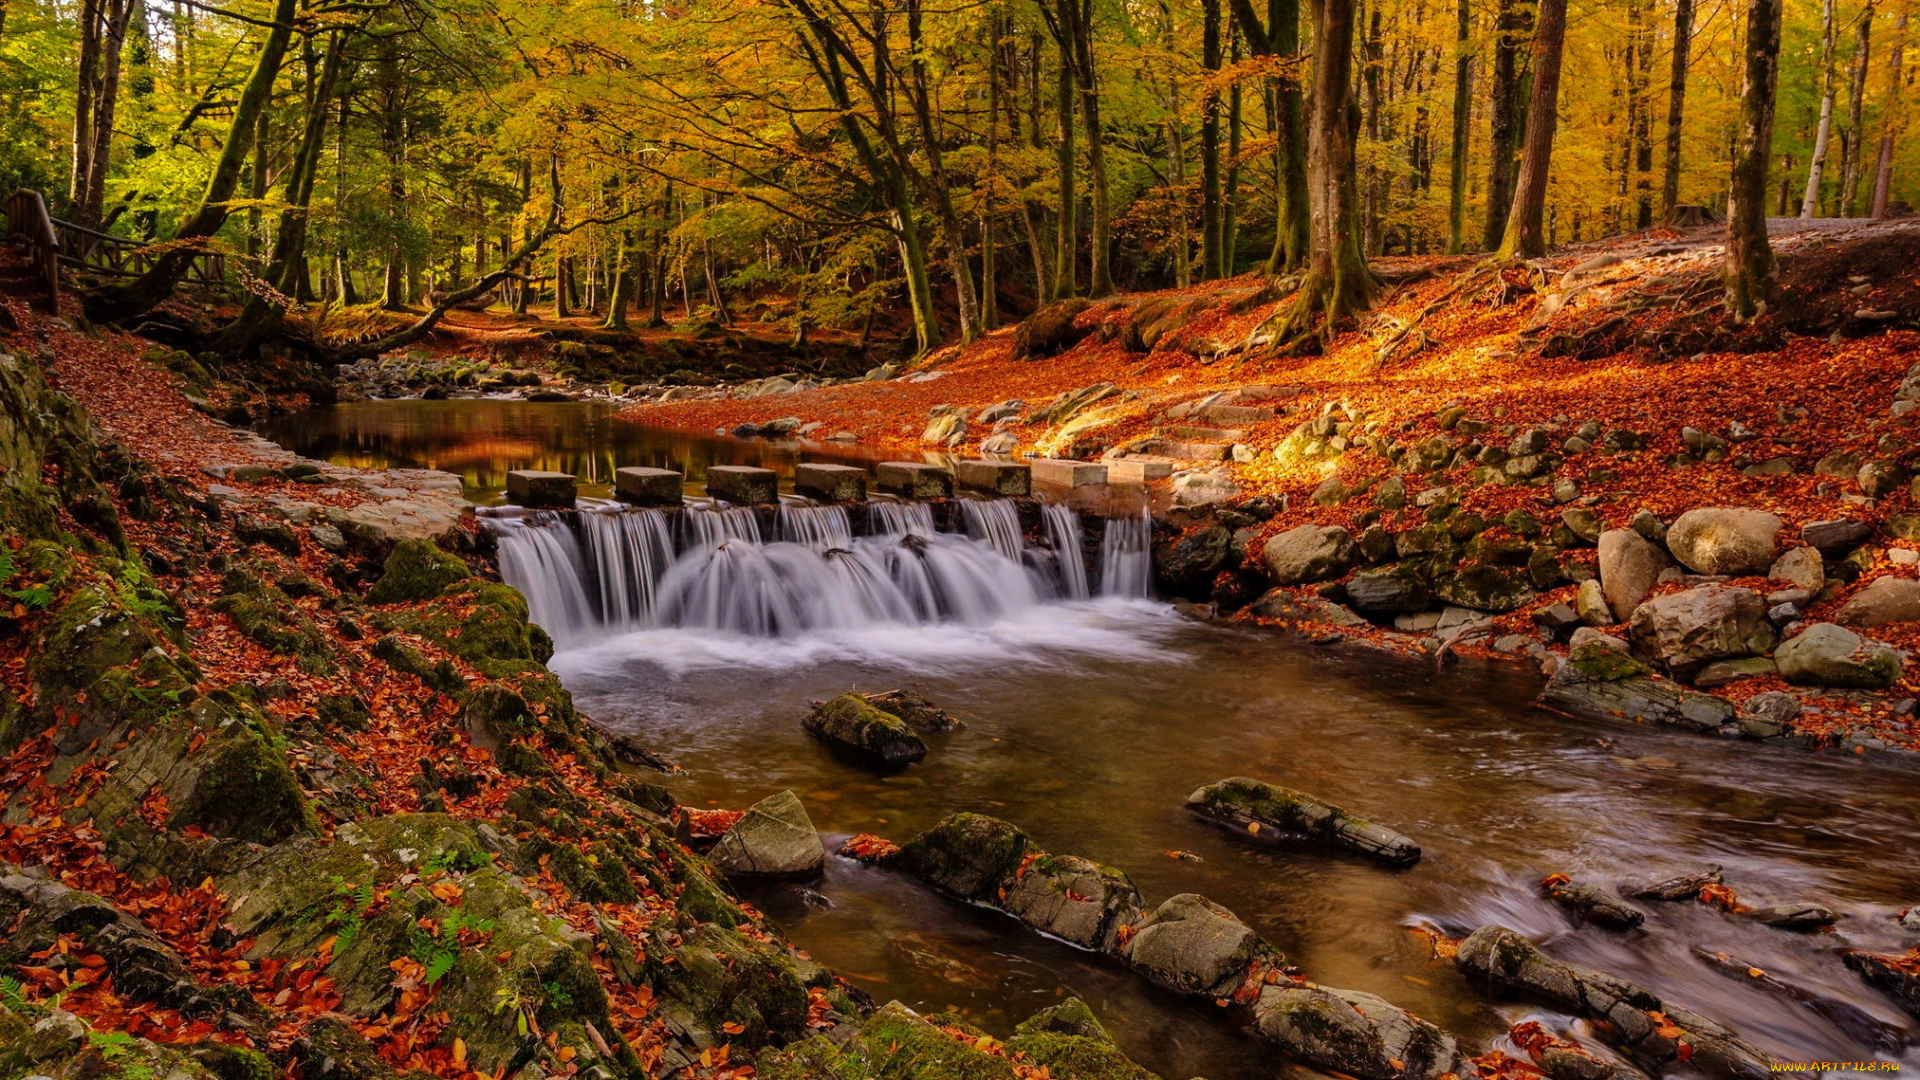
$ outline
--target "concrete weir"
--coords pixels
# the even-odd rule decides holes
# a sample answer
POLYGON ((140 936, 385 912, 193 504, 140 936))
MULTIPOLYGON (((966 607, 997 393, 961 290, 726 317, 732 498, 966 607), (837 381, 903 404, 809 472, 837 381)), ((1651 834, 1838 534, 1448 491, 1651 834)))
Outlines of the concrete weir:
POLYGON ((983 460, 968 460, 956 463, 954 473, 958 485, 966 489, 998 496, 1015 497, 1030 495, 1032 475, 1029 466, 1023 463, 983 460))
POLYGON ((881 491, 913 499, 950 498, 954 489, 954 475, 939 466, 918 462, 880 462, 875 469, 876 484, 881 491))
POLYGON ((684 475, 675 470, 643 467, 622 467, 615 471, 615 494, 620 500, 642 506, 676 506, 682 503, 684 495, 684 475))
POLYGON ((575 476, 559 472, 535 470, 514 470, 507 473, 506 494, 509 501, 529 508, 572 508, 577 499, 577 485, 575 476))
POLYGON ((794 489, 800 494, 828 502, 856 501, 867 498, 868 472, 856 466, 822 463, 801 463, 794 467, 794 489))
POLYGON ((737 505, 751 505, 772 503, 778 500, 778 474, 770 469, 746 466, 716 465, 708 467, 706 474, 706 489, 709 495, 737 505))

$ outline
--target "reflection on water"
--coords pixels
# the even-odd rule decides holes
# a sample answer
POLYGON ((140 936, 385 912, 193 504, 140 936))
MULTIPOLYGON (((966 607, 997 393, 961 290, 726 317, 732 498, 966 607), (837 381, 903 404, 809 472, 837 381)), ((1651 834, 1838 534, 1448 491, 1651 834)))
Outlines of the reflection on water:
MULTIPOLYGON (((1129 872, 1151 903, 1190 890, 1233 908, 1317 982, 1378 993, 1483 1048, 1536 1007, 1491 1004, 1404 929, 1410 920, 1431 920, 1456 934, 1494 920, 1528 933, 1558 957, 1616 972, 1731 1025, 1766 1051, 1797 1059, 1898 1059, 1914 1067, 1916 1024, 1841 965, 1842 947, 1908 948, 1891 916, 1920 897, 1920 856, 1912 846, 1919 801, 1910 775, 1697 737, 1561 721, 1529 708, 1535 681, 1511 670, 1449 672, 1329 656, 1258 635, 1182 624, 1145 601, 1042 605, 994 626, 849 632, 774 642, 690 631, 644 631, 561 653, 554 664, 589 714, 640 736, 690 771, 666 781, 689 804, 737 807, 790 787, 831 842, 865 830, 902 840, 956 810, 984 811, 1020 823, 1047 849, 1109 861, 1129 872), (1427 856, 1412 868, 1392 869, 1326 852, 1258 847, 1190 818, 1182 802, 1200 784, 1241 773, 1317 792, 1416 837, 1427 856), (1697 904, 1650 905, 1646 930, 1624 935, 1576 925, 1533 891, 1538 878, 1558 870, 1606 884, 1719 862, 1749 902, 1819 901, 1847 914, 1836 934, 1794 935, 1731 918, 1697 904), (874 777, 840 762, 799 729, 810 700, 909 685, 928 694, 968 721, 966 730, 935 738, 927 761, 896 776, 874 777), (1728 955, 1844 1007, 1814 1008, 1714 970, 1694 948, 1728 955)), ((752 894, 798 943, 876 996, 925 1009, 957 1008, 996 1033, 1067 992, 1087 997, 1133 1056, 1168 1078, 1265 1079, 1288 1067, 1212 1010, 1153 990, 1119 967, 1031 933, 998 914, 949 902, 898 876, 834 858, 820 890, 835 906, 816 911, 789 885, 752 894)))
POLYGON ((271 419, 260 428, 263 435, 300 454, 345 466, 433 468, 463 476, 469 498, 480 504, 499 503, 508 470, 539 469, 577 475, 582 495, 607 496, 617 467, 642 466, 685 470, 690 486, 702 483, 707 466, 718 463, 772 468, 786 478, 801 460, 866 464, 881 455, 849 445, 734 439, 645 427, 618 419, 616 406, 608 402, 530 402, 505 399, 405 400, 340 403, 271 419))

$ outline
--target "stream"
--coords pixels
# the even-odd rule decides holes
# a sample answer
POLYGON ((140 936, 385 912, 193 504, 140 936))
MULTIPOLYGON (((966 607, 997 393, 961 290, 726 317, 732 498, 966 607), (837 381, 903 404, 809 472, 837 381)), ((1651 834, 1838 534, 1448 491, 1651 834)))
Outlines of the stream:
MULTIPOLYGON (((1128 871, 1151 906, 1178 892, 1199 892, 1235 911, 1317 983, 1378 993, 1483 1050, 1520 1018, 1580 1029, 1537 1008, 1488 1001, 1408 927, 1429 922, 1456 936, 1492 921, 1523 931, 1555 957, 1620 974, 1719 1021, 1782 1060, 1890 1060, 1920 1067, 1920 1025, 1841 965, 1843 947, 1903 950, 1920 943, 1893 916, 1920 898, 1915 775, 1845 760, 1650 729, 1569 722, 1532 709, 1535 673, 1468 663, 1439 675, 1423 664, 1315 648, 1260 631, 1190 623, 1128 584, 1112 549, 1088 542, 1087 582, 1076 588, 1054 545, 1010 551, 989 526, 921 536, 919 561, 898 554, 917 525, 893 523, 850 538, 812 512, 782 515, 775 536, 727 531, 712 508, 634 524, 649 554, 614 563, 586 537, 598 526, 499 516, 503 573, 555 627, 561 647, 552 662, 586 714, 638 737, 686 770, 664 781, 685 804, 739 809, 785 788, 797 793, 831 848, 858 831, 904 840, 954 811, 975 810, 1017 822, 1046 850, 1087 856, 1128 871), (1312 792, 1414 837, 1426 854, 1412 868, 1390 869, 1324 849, 1268 847, 1194 819, 1182 805, 1196 786, 1240 774, 1312 792), (1795 935, 1697 905, 1646 903, 1646 926, 1627 935, 1582 925, 1538 895, 1533 883, 1556 871, 1605 886, 1684 872, 1719 863, 1747 903, 1818 902, 1844 914, 1835 933, 1795 935), (849 690, 915 689, 966 721, 915 767, 882 777, 846 764, 800 730, 811 703, 849 690), (1804 991, 1814 1006, 1717 970, 1695 952, 1724 953, 1804 991), (509 548, 537 540, 547 561, 514 563, 509 548), (618 572, 644 579, 610 592, 618 572)), ((943 899, 907 878, 834 857, 822 882, 752 888, 747 894, 799 945, 873 996, 927 1011, 954 1009, 996 1035, 1067 993, 1087 999, 1131 1057, 1168 1079, 1255 1080, 1289 1067, 1270 1049, 1211 1008, 1155 990, 1116 964, 1030 932, 1009 917, 943 899)), ((346 464, 430 466, 463 473, 475 502, 490 503, 506 468, 560 467, 589 479, 628 464, 783 463, 859 459, 848 452, 650 431, 583 406, 460 401, 371 403, 300 413, 265 432, 296 451, 346 464)))

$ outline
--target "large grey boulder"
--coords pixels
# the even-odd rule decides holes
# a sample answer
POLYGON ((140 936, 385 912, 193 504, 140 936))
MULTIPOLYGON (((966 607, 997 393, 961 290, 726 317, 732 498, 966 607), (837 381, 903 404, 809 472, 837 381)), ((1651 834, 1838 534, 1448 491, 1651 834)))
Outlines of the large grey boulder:
POLYGON ((1767 1056, 1716 1022, 1663 999, 1651 991, 1610 974, 1552 960, 1516 931, 1496 925, 1481 927, 1461 943, 1454 961, 1467 978, 1486 990, 1541 1002, 1595 1023, 1595 1030, 1649 1071, 1681 1066, 1692 1072, 1725 1080, 1761 1080, 1770 1075, 1767 1056))
POLYGON ((1765 598, 1750 589, 1710 584, 1644 601, 1635 611, 1630 623, 1634 655, 1662 667, 1679 678, 1689 678, 1711 660, 1765 653, 1775 643, 1775 631, 1767 618, 1765 598))
POLYGON ((1627 621, 1649 593, 1661 573, 1670 563, 1665 553, 1632 529, 1613 529, 1601 534, 1598 541, 1598 563, 1601 587, 1616 621, 1627 621))
POLYGON ((1397 613, 1423 611, 1431 604, 1431 590, 1421 574, 1405 563, 1392 566, 1356 573, 1347 583, 1347 598, 1353 608, 1362 611, 1397 613))
POLYGON ((1201 787, 1187 799, 1188 809, 1243 834, 1279 839, 1300 838, 1339 847, 1393 864, 1411 863, 1419 859, 1422 851, 1414 841, 1395 831, 1356 816, 1339 807, 1306 793, 1244 777, 1234 777, 1201 787))
POLYGON ((1920 621, 1920 580, 1895 577, 1882 577, 1872 582, 1847 601, 1835 616, 1835 621, 1852 626, 1876 626, 1899 622, 1920 621))
POLYGON ((1784 524, 1777 515, 1753 509, 1716 507, 1695 509, 1682 514, 1669 529, 1666 542, 1675 559, 1696 573, 1735 576, 1765 574, 1775 559, 1776 539, 1784 524))
POLYGON ((1615 646, 1589 640, 1573 647, 1542 693, 1541 704, 1562 713, 1583 719, 1640 721, 1680 727, 1695 731, 1712 731, 1735 721, 1735 706, 1724 698, 1691 690, 1654 676, 1651 668, 1615 646))
POLYGON ((1454 1040, 1430 1023, 1412 1015, 1374 994, 1319 986, 1280 984, 1264 988, 1254 1006, 1256 1030, 1302 1062, 1364 1080, 1435 1080, 1469 1071, 1454 1040))
POLYGON ((1884 689, 1893 685, 1900 675, 1901 661, 1898 652, 1885 644, 1865 638, 1843 627, 1830 623, 1817 623, 1780 646, 1774 656, 1782 677, 1794 684, 1866 689, 1884 689))
POLYGON ((1085 949, 1107 952, 1115 948, 1120 927, 1137 923, 1142 911, 1142 897, 1124 872, 1077 856, 1042 854, 1020 867, 1000 906, 1033 928, 1085 949))
POLYGON ((866 762, 886 768, 902 767, 923 758, 927 751, 926 743, 900 718, 877 707, 859 694, 848 693, 817 706, 803 722, 803 728, 809 734, 843 752, 866 762))
POLYGON ((1251 965, 1258 960, 1279 961, 1279 953, 1227 909, 1197 894, 1182 894, 1171 898, 1135 926, 1135 932, 1122 948, 1122 956, 1143 977, 1157 985, 1184 994, 1205 997, 1227 997, 1247 976, 1251 965))
POLYGON ((730 877, 803 878, 819 875, 825 866, 826 850, 799 798, 791 791, 784 791, 755 803, 740 820, 724 833, 708 858, 730 877))
POLYGON ((1275 588, 1264 594, 1248 607, 1247 612, 1253 616, 1295 623, 1348 627, 1369 626, 1366 620, 1342 605, 1314 596, 1298 596, 1284 589, 1275 588))
POLYGON ((1342 576, 1354 563, 1355 545, 1351 534, 1343 527, 1305 524, 1277 535, 1268 541, 1263 549, 1263 557, 1272 581, 1281 586, 1295 586, 1333 579, 1342 576))

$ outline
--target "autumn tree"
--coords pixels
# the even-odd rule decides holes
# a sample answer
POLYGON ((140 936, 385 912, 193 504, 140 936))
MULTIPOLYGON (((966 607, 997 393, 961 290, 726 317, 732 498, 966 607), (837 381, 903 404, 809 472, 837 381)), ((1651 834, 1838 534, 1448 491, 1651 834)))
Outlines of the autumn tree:
POLYGON ((1745 14, 1746 38, 1740 112, 1735 134, 1726 245, 1726 306, 1735 323, 1743 323, 1762 311, 1773 290, 1774 261, 1768 238, 1766 207, 1768 166, 1772 151, 1775 103, 1781 34, 1782 0, 1747 0, 1745 14))

